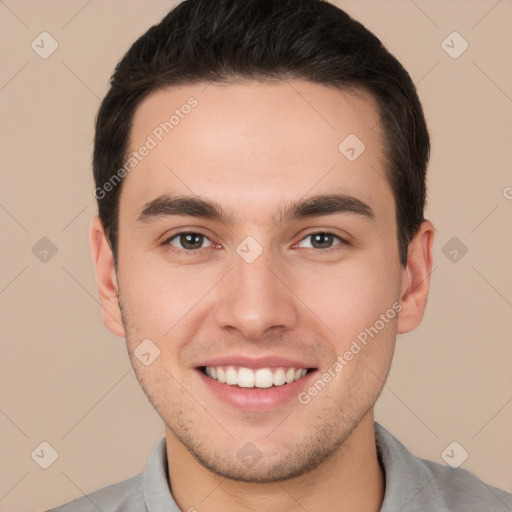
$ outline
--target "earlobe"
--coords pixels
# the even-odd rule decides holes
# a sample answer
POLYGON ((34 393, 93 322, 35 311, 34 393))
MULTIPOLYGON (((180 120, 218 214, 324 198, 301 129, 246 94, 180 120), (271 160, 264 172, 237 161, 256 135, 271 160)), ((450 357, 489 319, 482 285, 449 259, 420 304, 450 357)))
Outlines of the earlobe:
POLYGON ((408 252, 408 260, 406 265, 403 270, 403 274, 401 294, 401 304, 402 308, 398 318, 397 333, 402 334, 413 330, 418 326, 423 316, 427 303, 433 259, 432 255, 433 249, 434 231, 434 227, 430 221, 424 221, 420 226, 415 236, 409 245, 408 252))
POLYGON ((96 274, 96 279, 102 311, 103 322, 106 328, 111 332, 121 337, 125 337, 125 332, 119 303, 117 278, 112 251, 101 221, 99 217, 97 215, 91 220, 89 232, 89 239, 91 252, 96 274))

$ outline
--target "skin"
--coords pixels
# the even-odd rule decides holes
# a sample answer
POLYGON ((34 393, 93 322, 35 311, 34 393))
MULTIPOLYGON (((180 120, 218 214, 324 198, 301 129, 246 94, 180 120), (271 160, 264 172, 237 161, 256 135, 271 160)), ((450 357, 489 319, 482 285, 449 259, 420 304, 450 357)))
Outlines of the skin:
POLYGON ((260 510, 322 510, 379 511, 384 493, 384 477, 376 455, 374 432, 374 405, 389 372, 397 334, 409 332, 419 324, 426 305, 432 261, 433 225, 425 220, 409 247, 408 265, 401 267, 398 256, 394 198, 385 175, 382 136, 374 100, 362 91, 349 92, 300 80, 265 83, 198 84, 176 87, 152 93, 137 107, 129 148, 138 149, 153 130, 192 95, 199 105, 125 178, 120 198, 119 231, 119 259, 117 272, 99 217, 91 221, 90 238, 105 326, 113 333, 125 337, 132 364, 142 388, 164 421, 172 493, 181 510, 217 511, 260 510), (240 410, 220 400, 205 386, 195 367, 201 359, 239 352, 254 355, 273 354, 308 361, 323 374, 362 332, 397 301, 402 310, 306 406, 295 400, 261 413, 240 410), (232 218, 232 224, 190 216, 164 216, 145 223, 137 220, 146 203, 165 193, 198 197, 219 203, 232 218), (286 205, 317 194, 345 193, 367 203, 375 213, 373 218, 347 212, 292 220, 280 220, 278 212, 286 205), (187 253, 178 237, 166 242, 178 229, 207 235, 200 253, 187 253), (356 134, 367 148, 353 163, 337 147, 348 134, 356 134), (144 367, 132 352, 148 337, 162 352, 152 364, 144 367), (261 255, 250 265, 236 253, 236 247, 249 235, 264 249, 261 255), (262 455, 250 468, 238 459, 237 452, 250 441, 262 455), (347 240, 347 245, 332 237, 331 250, 313 245, 311 234, 328 231, 347 240))

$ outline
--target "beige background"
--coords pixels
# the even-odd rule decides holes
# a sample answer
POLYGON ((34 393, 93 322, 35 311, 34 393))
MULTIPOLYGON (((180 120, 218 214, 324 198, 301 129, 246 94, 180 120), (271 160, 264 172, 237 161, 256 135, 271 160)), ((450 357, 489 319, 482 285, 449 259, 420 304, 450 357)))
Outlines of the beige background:
MULTIPOLYGON (((87 237, 89 218, 96 212, 90 163, 94 117, 115 65, 133 41, 166 13, 173 2, 166 1, 0 0, 0 34, 2 50, 0 73, 0 154, 2 181, 0 192, 0 223, 3 235, 0 282, 2 344, 1 353, 0 437, 1 441, 0 511, 41 511, 142 471, 155 441, 163 435, 163 424, 147 401, 133 375, 123 341, 107 332, 102 325, 87 237), (30 454, 45 440, 58 451, 58 459, 46 470, 35 463, 30 454), (47 59, 42 59, 30 46, 42 31, 48 31, 60 47, 47 59), (44 264, 31 251, 42 237, 50 238, 58 252, 44 264)), ((417 455, 440 462, 443 450, 455 440, 470 454, 462 466, 488 482, 512 492, 512 270, 512 195, 512 89, 512 2, 508 0, 455 1, 437 0, 365 1, 349 0, 338 3, 376 33, 412 74, 424 105, 433 139, 433 155, 430 168, 428 216, 437 228, 431 295, 423 323, 415 332, 400 337, 391 374, 377 407, 377 419, 417 455), (440 45, 451 32, 458 31, 470 46, 458 59, 452 59, 440 45), (442 249, 455 236, 469 249, 463 257, 453 263, 442 249)))

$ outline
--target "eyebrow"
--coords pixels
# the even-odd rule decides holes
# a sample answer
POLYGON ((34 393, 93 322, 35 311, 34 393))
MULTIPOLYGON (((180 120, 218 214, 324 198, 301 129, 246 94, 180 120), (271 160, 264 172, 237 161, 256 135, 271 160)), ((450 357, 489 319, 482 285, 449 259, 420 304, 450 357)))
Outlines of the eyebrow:
MULTIPOLYGON (((144 205, 137 221, 143 223, 148 223, 172 216, 189 216, 217 221, 227 225, 235 224, 235 216, 225 211, 219 203, 193 196, 172 196, 166 193, 152 200, 144 205)), ((316 195, 285 206, 279 210, 275 218, 275 222, 298 220, 298 219, 339 214, 354 214, 372 220, 376 217, 369 205, 357 198, 344 194, 327 194, 325 195, 316 195)))

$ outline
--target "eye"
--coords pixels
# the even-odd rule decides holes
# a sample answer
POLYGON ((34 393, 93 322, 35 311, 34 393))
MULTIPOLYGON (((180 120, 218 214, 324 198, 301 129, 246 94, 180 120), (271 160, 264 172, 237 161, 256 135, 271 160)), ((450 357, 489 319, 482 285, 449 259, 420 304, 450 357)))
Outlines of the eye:
POLYGON ((204 235, 200 233, 190 232, 183 232, 174 235, 168 239, 167 239, 165 243, 174 247, 180 249, 187 251, 193 251, 202 249, 208 247, 213 246, 213 244, 209 238, 204 235))
POLYGON ((338 245, 349 245, 349 242, 339 236, 329 232, 318 232, 316 233, 312 233, 303 238, 299 243, 299 245, 306 242, 302 247, 312 248, 319 250, 328 250, 338 245))

